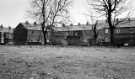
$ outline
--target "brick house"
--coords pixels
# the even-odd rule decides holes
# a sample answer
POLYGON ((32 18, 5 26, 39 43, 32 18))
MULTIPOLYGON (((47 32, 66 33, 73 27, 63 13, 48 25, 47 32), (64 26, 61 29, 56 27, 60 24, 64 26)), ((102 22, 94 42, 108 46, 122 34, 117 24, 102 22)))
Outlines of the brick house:
POLYGON ((51 36, 48 36, 48 38, 51 44, 55 44, 70 45, 88 45, 91 43, 89 42, 93 40, 93 32, 91 30, 91 25, 68 25, 70 26, 57 27, 53 27, 52 30, 54 30, 49 33, 51 34, 47 34, 51 36))
MULTIPOLYGON (((116 45, 125 45, 126 44, 131 45, 135 45, 135 20, 130 20, 132 21, 128 21, 120 23, 115 29, 114 32, 114 41, 116 45)), ((98 38, 98 42, 103 43, 110 43, 110 33, 108 27, 108 25, 103 25, 106 26, 98 31, 100 32, 98 38)))

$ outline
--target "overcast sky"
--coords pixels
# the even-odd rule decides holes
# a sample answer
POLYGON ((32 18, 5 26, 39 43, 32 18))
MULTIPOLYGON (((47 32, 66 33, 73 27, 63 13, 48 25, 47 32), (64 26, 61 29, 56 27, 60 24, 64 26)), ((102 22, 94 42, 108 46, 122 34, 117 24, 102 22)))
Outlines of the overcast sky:
MULTIPOLYGON (((2 25, 7 26, 15 27, 19 22, 23 22, 30 19, 27 17, 27 13, 26 12, 30 6, 29 7, 30 3, 30 0, 1 0, 0 5, 0 24, 4 24, 2 25)), ((73 3, 72 9, 70 11, 71 17, 73 22, 76 23, 80 22, 81 23, 86 23, 87 19, 85 18, 88 18, 84 15, 87 10, 87 4, 86 0, 74 0, 73 3)), ((135 6, 135 0, 130 0, 128 4, 129 5, 129 9, 134 8, 135 6)))

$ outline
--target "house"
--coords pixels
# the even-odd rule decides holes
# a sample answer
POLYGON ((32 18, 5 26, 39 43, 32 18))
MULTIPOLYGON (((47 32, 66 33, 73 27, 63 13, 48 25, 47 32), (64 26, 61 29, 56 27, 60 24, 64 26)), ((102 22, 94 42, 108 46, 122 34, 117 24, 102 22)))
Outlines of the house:
POLYGON ((93 40, 93 33, 91 29, 91 25, 71 25, 73 26, 68 25, 70 26, 56 27, 52 27, 52 31, 50 31, 50 34, 48 31, 48 36, 49 34, 48 39, 49 40, 51 44, 55 44, 70 45, 89 45, 91 40, 93 40))
POLYGON ((40 25, 35 23, 31 24, 28 22, 24 22, 26 23, 19 23, 15 29, 14 30, 14 43, 17 44, 43 44, 44 43, 43 40, 44 40, 42 32, 41 27, 40 25))
POLYGON ((0 44, 9 44, 13 43, 13 29, 10 27, 3 27, 3 25, 0 25, 0 44))
MULTIPOLYGON (((129 21, 123 22, 118 25, 114 30, 114 41, 116 45, 126 45, 124 44, 131 45, 135 45, 135 20, 131 20, 129 21)), ((98 41, 98 42, 103 43, 110 43, 110 35, 109 28, 105 26, 105 27, 99 30, 100 34, 99 32, 98 41)))

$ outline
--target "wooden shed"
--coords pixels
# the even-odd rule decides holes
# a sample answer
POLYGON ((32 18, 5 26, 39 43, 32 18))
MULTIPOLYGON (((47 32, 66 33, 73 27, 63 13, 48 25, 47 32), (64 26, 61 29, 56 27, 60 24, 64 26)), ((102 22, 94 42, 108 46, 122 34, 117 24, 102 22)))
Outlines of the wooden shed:
POLYGON ((38 24, 31 24, 27 22, 23 23, 19 23, 15 29, 14 30, 14 43, 17 44, 42 44, 44 43, 43 39, 44 41, 42 31, 41 29, 41 26, 38 24))

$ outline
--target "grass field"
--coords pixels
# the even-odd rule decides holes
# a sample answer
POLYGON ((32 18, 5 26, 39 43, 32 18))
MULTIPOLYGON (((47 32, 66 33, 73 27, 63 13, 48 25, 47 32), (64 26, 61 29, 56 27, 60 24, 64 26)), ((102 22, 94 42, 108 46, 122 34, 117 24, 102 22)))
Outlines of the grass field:
POLYGON ((135 79, 135 49, 134 47, 130 48, 115 48, 95 47, 66 47, 40 46, 0 46, 0 79, 135 79))

